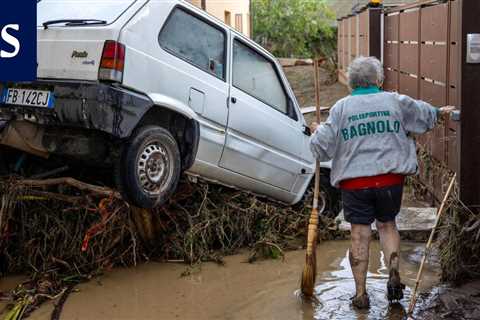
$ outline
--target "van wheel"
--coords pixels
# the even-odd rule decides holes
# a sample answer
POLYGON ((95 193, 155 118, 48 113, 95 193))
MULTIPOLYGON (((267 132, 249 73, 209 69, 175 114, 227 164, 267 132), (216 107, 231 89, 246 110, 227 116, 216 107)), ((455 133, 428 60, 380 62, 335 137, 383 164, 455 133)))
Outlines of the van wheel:
POLYGON ((327 217, 333 219, 337 217, 340 211, 341 207, 341 194, 340 190, 332 186, 330 182, 330 172, 321 171, 320 182, 319 205, 318 212, 319 216, 327 217))
POLYGON ((133 205, 144 208, 152 208, 164 204, 174 192, 178 184, 180 178, 181 168, 181 158, 177 143, 169 131, 163 128, 155 126, 146 126, 138 129, 123 148, 117 167, 116 174, 117 185, 123 197, 133 205))

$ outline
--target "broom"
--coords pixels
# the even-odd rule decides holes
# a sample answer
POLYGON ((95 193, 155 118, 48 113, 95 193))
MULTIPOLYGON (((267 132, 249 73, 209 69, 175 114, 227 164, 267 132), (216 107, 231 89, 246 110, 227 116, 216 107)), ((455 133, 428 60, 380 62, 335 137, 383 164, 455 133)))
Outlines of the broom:
POLYGON ((424 266, 432 244, 434 235, 438 226, 439 222, 444 211, 445 205, 453 189, 454 184, 456 180, 456 173, 451 180, 450 184, 444 197, 436 217, 436 220, 427 243, 425 249, 417 276, 415 285, 414 290, 412 294, 407 314, 409 318, 407 319, 411 319, 416 303, 417 299, 417 292, 421 279, 423 272, 424 266))
MULTIPOLYGON (((316 162, 313 206, 309 221, 308 230, 306 255, 306 259, 301 279, 301 292, 306 297, 312 297, 313 295, 316 276, 316 252, 317 240, 318 216, 318 203, 320 180, 320 165, 318 159, 316 162)), ((315 96, 316 100, 316 119, 317 123, 320 123, 320 114, 319 91, 318 66, 318 61, 316 58, 314 62, 315 96)))

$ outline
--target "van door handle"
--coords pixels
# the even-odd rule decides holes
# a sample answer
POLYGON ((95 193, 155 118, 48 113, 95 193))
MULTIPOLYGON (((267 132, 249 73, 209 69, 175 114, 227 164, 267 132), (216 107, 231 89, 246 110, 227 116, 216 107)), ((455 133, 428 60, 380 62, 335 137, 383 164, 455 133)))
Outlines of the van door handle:
POLYGON ((303 134, 307 136, 311 136, 312 134, 310 127, 304 125, 303 128, 302 133, 303 131, 303 134))
POLYGON ((234 97, 231 97, 231 101, 234 105, 237 101, 238 100, 234 97))

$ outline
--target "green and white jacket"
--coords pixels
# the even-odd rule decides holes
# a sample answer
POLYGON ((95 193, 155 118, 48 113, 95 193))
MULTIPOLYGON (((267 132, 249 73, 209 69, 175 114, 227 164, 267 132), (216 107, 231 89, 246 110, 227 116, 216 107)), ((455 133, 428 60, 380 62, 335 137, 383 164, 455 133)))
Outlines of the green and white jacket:
POLYGON ((351 95, 339 100, 332 108, 326 122, 321 124, 311 138, 310 146, 313 154, 319 161, 328 161, 332 159, 331 184, 338 187, 341 180, 391 173, 409 175, 417 173, 417 162, 415 142, 409 133, 422 134, 431 129, 436 125, 438 117, 438 109, 425 102, 413 99, 404 95, 382 91, 376 87, 354 89, 351 95))

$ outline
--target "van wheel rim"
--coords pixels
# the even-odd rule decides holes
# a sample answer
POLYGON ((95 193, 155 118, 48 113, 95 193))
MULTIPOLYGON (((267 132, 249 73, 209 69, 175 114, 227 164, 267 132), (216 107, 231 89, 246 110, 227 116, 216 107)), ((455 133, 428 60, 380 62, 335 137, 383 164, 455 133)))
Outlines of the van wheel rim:
POLYGON ((324 191, 320 191, 319 194, 318 205, 318 209, 317 211, 319 216, 323 215, 324 211, 325 213, 327 202, 327 196, 325 192, 324 191))
POLYGON ((147 194, 152 195, 159 195, 167 187, 172 175, 171 172, 171 160, 167 151, 157 140, 145 146, 138 159, 137 165, 137 169, 140 185, 147 194))

